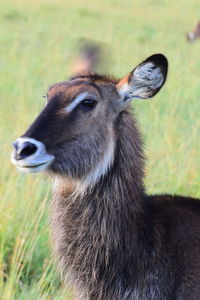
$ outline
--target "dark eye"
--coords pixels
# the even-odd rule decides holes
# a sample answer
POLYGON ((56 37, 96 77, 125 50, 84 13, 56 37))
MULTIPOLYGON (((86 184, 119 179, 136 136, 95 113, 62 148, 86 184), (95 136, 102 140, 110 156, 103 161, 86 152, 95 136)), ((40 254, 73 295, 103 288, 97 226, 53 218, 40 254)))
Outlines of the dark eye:
POLYGON ((95 107, 97 103, 98 102, 94 99, 90 98, 86 99, 83 99, 85 100, 81 101, 80 105, 82 108, 91 109, 95 108, 95 107))

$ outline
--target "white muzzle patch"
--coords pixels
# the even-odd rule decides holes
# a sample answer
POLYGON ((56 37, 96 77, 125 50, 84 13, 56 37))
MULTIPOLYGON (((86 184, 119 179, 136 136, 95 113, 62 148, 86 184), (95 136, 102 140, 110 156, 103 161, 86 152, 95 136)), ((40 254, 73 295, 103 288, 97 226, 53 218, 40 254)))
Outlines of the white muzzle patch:
POLYGON ((50 154, 47 153, 45 145, 43 143, 32 138, 24 137, 20 138, 19 137, 16 141, 18 145, 19 150, 25 142, 29 142, 36 146, 38 148, 37 149, 34 153, 29 156, 22 159, 17 159, 16 156, 16 151, 14 150, 12 151, 11 158, 11 162, 21 171, 29 173, 35 173, 45 171, 48 167, 53 161, 54 160, 54 156, 50 154))

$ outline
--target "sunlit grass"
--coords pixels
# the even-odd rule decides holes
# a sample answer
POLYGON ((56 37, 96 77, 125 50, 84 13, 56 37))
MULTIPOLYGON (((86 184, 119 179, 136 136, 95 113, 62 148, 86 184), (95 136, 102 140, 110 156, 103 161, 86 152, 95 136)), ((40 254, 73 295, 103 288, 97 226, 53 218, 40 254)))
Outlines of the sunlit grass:
POLYGON ((133 106, 144 136, 146 155, 148 159, 146 170, 146 181, 147 190, 152 193, 173 193, 200 197, 200 161, 199 157, 200 139, 199 119, 200 99, 200 42, 191 45, 186 42, 185 33, 192 28, 199 19, 200 4, 198 0, 188 1, 153 0, 141 1, 128 1, 112 0, 94 1, 34 0, 30 1, 20 0, 16 1, 8 0, 0 3, 0 19, 1 23, 0 40, 0 67, 2 76, 0 82, 1 99, 0 126, 0 148, 1 154, 0 187, 1 198, 0 205, 0 300, 55 300, 72 299, 71 293, 64 289, 52 261, 49 239, 49 212, 50 184, 48 180, 40 176, 25 176, 18 173, 9 161, 12 141, 23 133, 43 106, 43 95, 50 84, 67 78, 70 73, 70 64, 79 38, 88 38, 103 42, 109 49, 109 72, 119 77, 124 75, 147 56, 157 52, 165 53, 169 60, 170 66, 167 84, 156 98, 148 101, 134 101, 133 106))

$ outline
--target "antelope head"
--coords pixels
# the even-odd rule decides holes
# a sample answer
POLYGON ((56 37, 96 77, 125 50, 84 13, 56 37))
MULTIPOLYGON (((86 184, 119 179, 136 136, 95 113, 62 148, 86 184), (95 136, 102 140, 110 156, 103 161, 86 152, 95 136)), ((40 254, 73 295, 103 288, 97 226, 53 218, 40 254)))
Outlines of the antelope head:
POLYGON ((165 82, 167 74, 168 65, 167 60, 162 54, 155 54, 146 59, 127 75, 120 80, 112 79, 107 77, 89 73, 75 76, 68 81, 55 84, 50 87, 46 94, 47 100, 47 104, 33 123, 25 133, 13 143, 13 150, 11 158, 12 162, 19 170, 33 173, 44 171, 64 176, 74 180, 86 180, 88 184, 93 184, 102 176, 106 173, 108 169, 112 164, 114 159, 116 139, 116 128, 117 120, 130 103, 130 100, 135 98, 144 99, 153 97, 161 88, 165 82))

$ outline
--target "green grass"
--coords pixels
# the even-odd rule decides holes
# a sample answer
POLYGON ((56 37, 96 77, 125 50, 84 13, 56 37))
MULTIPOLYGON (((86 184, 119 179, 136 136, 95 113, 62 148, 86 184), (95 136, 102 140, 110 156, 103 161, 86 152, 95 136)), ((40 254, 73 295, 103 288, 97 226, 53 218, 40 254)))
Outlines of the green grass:
POLYGON ((42 96, 50 84, 67 78, 70 74, 70 64, 75 52, 78 38, 88 38, 103 42, 109 50, 110 55, 108 61, 109 72, 118 76, 123 76, 148 55, 158 52, 165 53, 169 60, 170 68, 167 84, 155 99, 144 101, 135 101, 133 105, 144 136, 146 153, 148 160, 146 168, 146 186, 150 193, 173 193, 200 197, 200 160, 199 156, 200 140, 199 112, 200 108, 200 40, 194 44, 188 44, 185 39, 185 33, 192 28, 199 19, 200 0, 185 1, 156 0, 138 1, 127 0, 79 1, 52 0, 14 1, 7 0, 0 3, 0 68, 1 72, 0 89, 1 93, 0 128, 0 149, 1 153, 0 186, 1 197, 0 206, 0 299, 5 300, 50 300, 72 299, 70 292, 65 290, 52 263, 51 250, 48 227, 49 215, 50 183, 41 176, 25 176, 18 173, 10 163, 11 142, 25 131, 44 104, 42 96))

